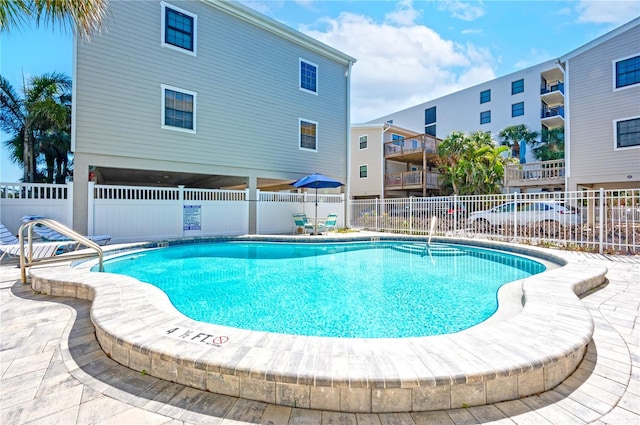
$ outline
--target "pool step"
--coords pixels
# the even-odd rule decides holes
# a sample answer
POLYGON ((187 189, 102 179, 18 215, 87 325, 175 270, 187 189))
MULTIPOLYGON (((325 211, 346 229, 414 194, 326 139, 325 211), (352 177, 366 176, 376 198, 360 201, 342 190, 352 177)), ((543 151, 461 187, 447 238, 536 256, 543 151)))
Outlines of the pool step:
POLYGON ((405 244, 393 247, 393 249, 404 252, 416 253, 421 255, 444 256, 456 256, 467 255, 467 252, 447 245, 434 243, 433 244, 421 243, 414 243, 412 244, 405 244))

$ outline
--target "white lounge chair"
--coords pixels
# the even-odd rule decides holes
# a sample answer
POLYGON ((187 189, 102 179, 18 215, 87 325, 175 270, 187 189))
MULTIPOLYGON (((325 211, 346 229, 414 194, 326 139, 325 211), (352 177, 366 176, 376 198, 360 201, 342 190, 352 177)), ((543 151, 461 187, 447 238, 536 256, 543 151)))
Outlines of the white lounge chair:
MULTIPOLYGON (((76 244, 73 242, 63 241, 65 242, 44 242, 32 243, 33 258, 47 258, 69 249, 76 244)), ((20 255, 21 245, 18 238, 13 235, 1 222, 0 224, 0 251, 2 254, 0 257, 0 261, 6 256, 12 257, 20 255)), ((28 248, 27 244, 24 245, 25 253, 28 256, 27 248, 28 248)))
MULTIPOLYGON (((33 226, 33 231, 44 241, 51 241, 62 242, 71 241, 71 239, 48 227, 40 224, 33 226)), ((111 239, 111 235, 100 235, 98 236, 87 236, 88 239, 102 246, 107 244, 111 239)), ((38 219, 45 218, 47 217, 36 215, 28 215, 21 218, 22 223, 26 223, 38 219)))
POLYGON ((302 213, 295 213, 293 215, 295 227, 294 225, 294 234, 300 232, 302 233, 313 232, 314 227, 312 223, 307 218, 306 214, 302 213))

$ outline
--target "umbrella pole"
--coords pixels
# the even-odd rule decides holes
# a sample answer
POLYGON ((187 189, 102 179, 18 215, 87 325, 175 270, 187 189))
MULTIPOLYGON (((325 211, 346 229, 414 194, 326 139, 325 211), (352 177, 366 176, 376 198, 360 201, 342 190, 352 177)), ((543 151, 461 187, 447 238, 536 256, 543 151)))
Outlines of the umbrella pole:
POLYGON ((318 209, 317 186, 315 189, 315 228, 314 235, 318 235, 318 217, 317 213, 318 209))

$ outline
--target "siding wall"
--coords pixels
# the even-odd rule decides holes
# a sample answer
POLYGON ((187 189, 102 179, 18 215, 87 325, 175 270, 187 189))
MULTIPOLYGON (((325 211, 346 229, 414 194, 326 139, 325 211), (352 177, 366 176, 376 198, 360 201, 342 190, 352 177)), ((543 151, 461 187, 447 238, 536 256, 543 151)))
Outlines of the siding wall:
POLYGON ((364 128, 352 128, 351 133, 351 173, 350 196, 353 197, 365 196, 378 197, 382 196, 384 177, 384 171, 382 167, 382 126, 378 125, 364 128), (368 135, 367 149, 359 149, 359 138, 364 135, 368 135), (359 170, 361 165, 367 165, 368 174, 366 178, 360 178, 359 170))
POLYGON ((638 187, 640 183, 640 147, 615 150, 614 120, 640 116, 640 84, 623 89, 614 90, 614 61, 640 54, 640 26, 637 26, 568 60, 568 71, 570 135, 569 146, 570 169, 569 190, 575 190, 578 185, 601 187, 615 182, 618 188, 622 184, 638 187))
POLYGON ((208 170, 212 175, 217 173, 216 167, 222 167, 227 175, 247 175, 247 170, 259 170, 260 177, 278 177, 319 171, 340 179, 346 179, 347 119, 347 65, 338 63, 199 1, 183 1, 168 3, 197 15, 197 57, 161 46, 161 3, 156 1, 113 1, 110 6, 106 27, 88 43, 78 42, 76 54, 76 118, 75 155, 101 156, 102 165, 118 166, 118 157, 165 161, 173 171, 208 170), (161 83, 196 92, 196 134, 161 129, 161 83), (318 122, 318 153, 299 150, 298 121, 300 117, 318 122), (318 96, 299 90, 299 57, 318 64, 318 96))
MULTIPOLYGON (((174 1, 166 4, 197 15, 196 56, 162 46, 162 5, 160 1, 110 1, 106 22, 100 34, 95 34, 90 42, 77 41, 74 72, 74 125, 72 137, 75 168, 74 193, 74 226, 82 232, 87 221, 88 167, 92 166, 193 173, 245 178, 254 196, 257 178, 293 180, 313 172, 320 172, 347 183, 348 115, 349 57, 248 9, 228 3, 197 1, 174 1), (162 84, 196 93, 196 134, 162 128, 162 84), (300 58, 318 65, 318 95, 299 90, 299 62, 300 58), (299 118, 317 122, 317 151, 300 150, 299 145, 299 118)), ((253 206, 249 213, 250 231, 255 230, 256 212, 253 206)))

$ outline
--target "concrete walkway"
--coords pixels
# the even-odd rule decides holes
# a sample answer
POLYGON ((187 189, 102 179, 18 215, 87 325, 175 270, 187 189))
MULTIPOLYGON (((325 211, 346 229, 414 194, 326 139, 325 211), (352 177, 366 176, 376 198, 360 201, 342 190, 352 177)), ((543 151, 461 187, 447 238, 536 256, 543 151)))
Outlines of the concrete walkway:
POLYGON ((0 399, 2 424, 257 424, 372 424, 387 425, 496 423, 503 424, 640 424, 640 257, 615 257, 575 253, 578 262, 604 264, 609 270, 609 282, 583 297, 595 320, 595 333, 584 360, 574 374, 554 390, 519 400, 472 408, 409 414, 354 414, 291 408, 218 395, 157 379, 121 366, 106 356, 97 344, 89 314, 90 302, 69 298, 47 296, 35 293, 30 286, 20 284, 15 261, 0 264, 0 399))

